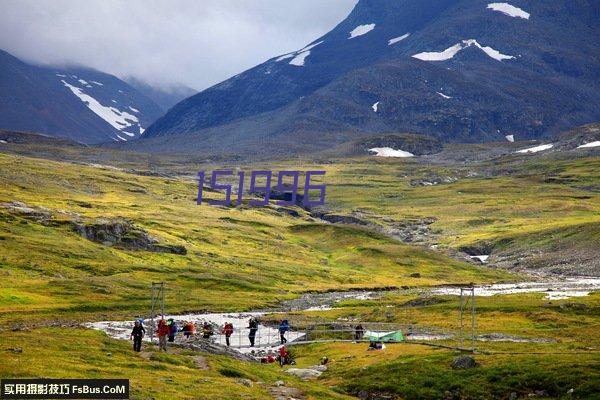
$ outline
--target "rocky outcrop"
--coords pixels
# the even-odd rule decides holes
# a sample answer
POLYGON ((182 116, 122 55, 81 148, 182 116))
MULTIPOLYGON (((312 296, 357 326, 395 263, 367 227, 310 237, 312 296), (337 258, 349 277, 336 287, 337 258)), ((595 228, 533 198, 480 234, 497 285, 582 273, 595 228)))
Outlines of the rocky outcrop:
POLYGON ((73 222, 74 230, 87 239, 108 246, 113 246, 128 250, 143 250, 162 253, 170 253, 174 254, 185 255, 187 251, 185 247, 177 245, 171 245, 159 244, 158 240, 150 235, 142 229, 133 225, 130 221, 123 219, 99 219, 91 223, 73 222))
POLYGON ((469 369, 474 368, 478 365, 473 357, 464 355, 457 357, 453 359, 452 364, 452 368, 455 369, 469 369))
POLYGON ((407 219, 402 221, 390 224, 386 227, 382 228, 381 232, 396 239, 406 243, 417 243, 430 241, 433 235, 433 233, 429 226, 438 220, 433 217, 427 217, 425 218, 407 219))
POLYGON ((358 225, 365 226, 370 224, 368 222, 357 217, 350 215, 328 214, 315 214, 321 219, 328 222, 333 223, 349 224, 354 225, 358 225))
POLYGON ((327 368, 325 365, 317 365, 306 368, 291 368, 285 371, 289 374, 293 375, 301 379, 306 380, 318 378, 327 368))
POLYGON ((6 203, 2 203, 1 206, 11 213, 30 219, 37 221, 46 221, 52 218, 51 210, 44 207, 37 208, 31 207, 22 202, 16 201, 6 203))

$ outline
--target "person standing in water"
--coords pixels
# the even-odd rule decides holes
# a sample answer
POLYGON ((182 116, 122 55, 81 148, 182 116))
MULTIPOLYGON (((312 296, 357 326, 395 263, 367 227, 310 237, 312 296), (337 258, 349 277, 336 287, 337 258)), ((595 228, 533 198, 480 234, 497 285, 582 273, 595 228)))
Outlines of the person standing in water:
POLYGON ((141 351, 142 340, 145 333, 145 330, 140 320, 136 320, 134 324, 134 326, 130 335, 130 341, 132 338, 133 342, 133 350, 137 352, 141 351))

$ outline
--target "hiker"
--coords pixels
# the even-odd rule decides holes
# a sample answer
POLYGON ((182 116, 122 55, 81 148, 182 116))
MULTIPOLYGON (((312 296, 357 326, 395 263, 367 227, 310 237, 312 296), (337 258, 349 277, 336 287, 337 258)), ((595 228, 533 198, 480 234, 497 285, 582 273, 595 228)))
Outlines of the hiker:
POLYGON ((258 327, 258 321, 256 318, 252 317, 249 321, 249 325, 248 327, 249 331, 249 335, 248 335, 251 347, 254 347, 255 343, 256 331, 257 333, 258 327))
POLYGON ((188 322, 184 325, 183 330, 184 336, 188 339, 193 335, 195 334, 195 326, 191 321, 189 322, 188 322))
POLYGON ((170 324, 168 341, 170 342, 174 342, 175 336, 178 330, 178 328, 177 324, 173 319, 169 319, 170 324))
POLYGON ((162 350, 167 351, 167 336, 169 335, 170 331, 169 327, 167 325, 166 321, 162 318, 160 321, 159 319, 157 334, 159 341, 159 349, 162 350))
POLYGON ((205 321, 202 328, 203 338, 205 339, 209 339, 213 334, 212 326, 207 322, 205 321))
POLYGON ((285 346, 281 346, 279 350, 279 357, 280 367, 281 367, 287 363, 287 358, 289 354, 285 346))
POLYGON ((367 350, 381 350, 385 349, 385 344, 384 346, 383 342, 371 340, 369 346, 367 350))
POLYGON ((230 338, 234 330, 233 325, 232 323, 228 322, 226 322, 223 329, 223 332, 225 336, 226 340, 226 344, 229 348, 230 344, 230 338))
POLYGON ((145 333, 145 330, 141 322, 141 320, 136 320, 134 324, 134 326, 130 335, 130 340, 133 339, 133 350, 137 352, 141 352, 142 339, 145 333))
POLYGON ((287 341, 286 337, 285 339, 285 334, 290 328, 287 320, 282 320, 279 326, 279 330, 281 342, 282 345, 286 343, 287 341))
POLYGON ((355 341, 361 341, 364 335, 364 330, 363 326, 359 323, 355 328, 355 341))

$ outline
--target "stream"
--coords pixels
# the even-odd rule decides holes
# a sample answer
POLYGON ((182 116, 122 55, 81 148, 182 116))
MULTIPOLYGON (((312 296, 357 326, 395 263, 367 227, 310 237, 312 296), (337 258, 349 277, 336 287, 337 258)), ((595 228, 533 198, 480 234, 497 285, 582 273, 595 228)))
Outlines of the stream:
MULTIPOLYGON (((173 318, 181 328, 186 320, 194 322, 199 329, 205 321, 212 325, 216 334, 210 338, 217 345, 225 346, 225 337, 217 332, 227 322, 232 322, 235 331, 231 337, 231 345, 236 351, 247 354, 258 349, 249 347, 248 332, 248 325, 250 317, 260 317, 273 312, 300 311, 315 311, 332 309, 338 302, 346 300, 367 300, 380 298, 388 293, 417 293, 422 296, 460 295, 460 288, 455 286, 439 286, 428 288, 359 291, 353 291, 318 293, 306 293, 295 299, 283 301, 277 309, 250 312, 212 313, 197 313, 182 315, 166 315, 165 319, 173 318)), ((475 296, 489 296, 519 293, 544 293, 549 300, 557 300, 585 296, 596 290, 600 290, 600 278, 582 277, 576 278, 547 279, 546 281, 475 285, 475 296)), ((87 327, 103 331, 112 338, 128 340, 134 321, 102 321, 83 324, 87 327)), ((270 350, 275 351, 279 346, 279 334, 276 327, 259 324, 255 345, 265 352, 270 350)), ((453 337, 450 335, 424 331, 406 333, 406 340, 443 340, 453 337)), ((304 338, 305 333, 291 330, 286 335, 287 340, 291 342, 304 338)), ((179 332, 175 340, 179 343, 188 340, 179 332)), ((503 340, 501 336, 497 338, 488 338, 487 340, 503 340)), ((515 338, 506 337, 506 340, 515 341, 515 338)), ((148 330, 149 321, 144 323, 148 330)), ((144 338, 149 341, 149 334, 144 338)))

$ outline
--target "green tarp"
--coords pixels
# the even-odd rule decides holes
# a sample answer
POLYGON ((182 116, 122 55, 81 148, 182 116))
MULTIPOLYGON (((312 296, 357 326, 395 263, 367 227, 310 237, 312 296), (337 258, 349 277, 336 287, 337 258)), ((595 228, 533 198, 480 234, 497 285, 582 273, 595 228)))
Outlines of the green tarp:
POLYGON ((386 342, 397 342, 404 341, 404 337, 401 331, 399 329, 398 331, 386 332, 378 332, 366 331, 363 337, 365 339, 373 341, 386 342))

